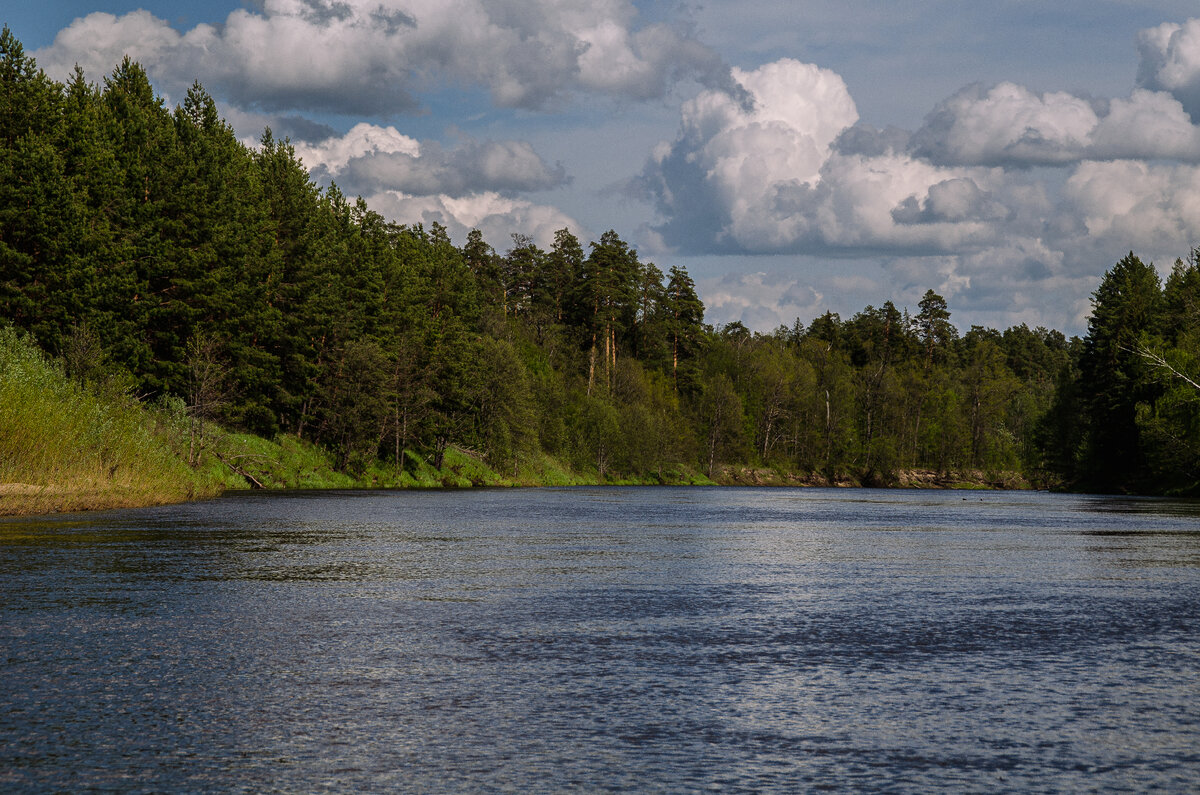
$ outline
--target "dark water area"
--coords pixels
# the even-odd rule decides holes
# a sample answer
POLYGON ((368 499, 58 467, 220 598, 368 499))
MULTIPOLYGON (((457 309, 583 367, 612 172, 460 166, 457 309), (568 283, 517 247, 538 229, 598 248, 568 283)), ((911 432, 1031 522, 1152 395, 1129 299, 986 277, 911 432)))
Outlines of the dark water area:
POLYGON ((797 791, 1200 792, 1200 503, 1024 493, 700 488, 576 489, 246 494, 176 507, 0 522, 0 791, 792 792, 797 791))

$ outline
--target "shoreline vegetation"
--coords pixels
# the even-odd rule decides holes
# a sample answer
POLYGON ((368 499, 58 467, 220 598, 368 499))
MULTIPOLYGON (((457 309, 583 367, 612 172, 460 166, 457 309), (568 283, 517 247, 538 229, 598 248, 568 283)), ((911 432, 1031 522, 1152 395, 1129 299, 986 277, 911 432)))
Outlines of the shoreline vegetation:
MULTIPOLYGON (((719 481, 711 481, 699 474, 692 479, 664 480, 653 479, 603 482, 585 478, 572 478, 561 484, 527 483, 499 477, 494 482, 473 483, 453 466, 443 472, 437 482, 417 485, 354 482, 350 484, 302 486, 271 486, 268 490, 305 489, 380 489, 401 490, 475 488, 482 487, 547 488, 557 486, 591 486, 604 487, 660 485, 682 487, 711 485, 725 487, 819 488, 823 487, 952 490, 994 490, 1031 489, 1030 485, 1015 473, 1000 473, 998 478, 977 472, 943 473, 928 471, 909 473, 911 477, 893 484, 877 485, 842 479, 831 481, 819 475, 802 476, 797 474, 729 468, 719 481)), ((151 494, 139 489, 105 488, 83 489, 46 484, 0 483, 0 519, 170 505, 215 497, 249 488, 234 488, 180 498, 151 494)))
POLYGON ((402 469, 377 461, 356 476, 338 470, 328 450, 287 435, 272 440, 210 426, 197 446, 191 421, 176 401, 143 404, 114 378, 90 382, 72 381, 63 368, 11 329, 0 329, 0 454, 0 516, 25 516, 171 504, 217 496, 223 492, 248 489, 433 488, 666 485, 778 486, 783 487, 1032 488, 1026 478, 1015 472, 904 470, 887 475, 827 477, 817 472, 800 473, 763 467, 722 465, 711 479, 695 469, 682 466, 666 467, 638 477, 599 477, 597 472, 578 472, 546 453, 518 461, 510 472, 500 473, 488 466, 479 453, 454 446, 445 450, 441 469, 414 451, 407 451, 402 469))
POLYGON ((666 467, 638 477, 599 477, 597 472, 578 472, 546 453, 518 461, 508 473, 495 472, 476 452, 452 446, 445 450, 440 470, 415 451, 407 451, 402 469, 377 461, 356 476, 338 470, 330 453, 314 444, 286 436, 271 440, 210 426, 197 447, 191 422, 176 401, 147 405, 135 399, 119 381, 77 382, 13 329, 0 329, 0 426, 7 431, 0 436, 0 516, 20 516, 163 505, 210 497, 239 489, 440 488, 629 485, 724 485, 728 486, 954 488, 1031 488, 1031 483, 1015 472, 904 470, 888 475, 833 477, 761 467, 723 465, 711 477, 686 466, 666 467))
POLYGON ((390 219, 333 185, 318 185, 289 142, 264 131, 256 146, 240 140, 199 83, 172 109, 128 56, 98 83, 78 69, 65 84, 47 77, 5 26, 0 35, 0 479, 0 512, 61 510, 193 500, 234 488, 413 487, 668 483, 1052 488, 1105 493, 1200 495, 1200 248, 1177 260, 1166 278, 1131 252, 1106 272, 1094 294, 1085 338, 1027 325, 959 331, 945 298, 929 288, 912 309, 885 301, 844 318, 832 311, 763 333, 736 321, 713 326, 686 268, 647 261, 612 229, 585 243, 570 229, 511 232, 511 245, 497 250, 479 231, 390 219))
POLYGON ((116 379, 90 384, 72 380, 28 340, 22 338, 12 329, 0 329, 0 513, 42 513, 83 510, 95 507, 131 507, 180 502, 218 493, 221 485, 193 469, 170 447, 156 417, 116 379))

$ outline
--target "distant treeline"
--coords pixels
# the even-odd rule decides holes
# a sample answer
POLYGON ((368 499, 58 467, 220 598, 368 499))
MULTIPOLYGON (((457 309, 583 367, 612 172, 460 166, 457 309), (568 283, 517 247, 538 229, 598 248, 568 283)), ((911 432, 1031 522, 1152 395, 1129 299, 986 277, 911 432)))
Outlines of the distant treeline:
POLYGON ((6 28, 0 38, 0 323, 25 329, 78 380, 121 380, 142 400, 183 399, 194 416, 268 436, 290 434, 322 444, 350 471, 389 461, 399 468, 416 452, 437 466, 451 445, 481 457, 497 470, 514 469, 523 456, 547 454, 603 478, 669 476, 679 466, 714 474, 723 465, 754 466, 888 484, 901 469, 1020 471, 1035 483, 1110 491, 1195 492, 1200 479, 1199 342, 1200 275, 1194 250, 1162 286, 1154 269, 1130 254, 1105 275, 1085 340, 1041 328, 973 329, 960 336, 942 297, 929 290, 913 315, 887 301, 844 320, 832 313, 763 335, 736 323, 713 329, 685 269, 659 270, 611 231, 585 246, 564 228, 547 251, 518 233, 500 254, 476 230, 457 248, 441 226, 391 224, 361 201, 315 185, 289 144, 265 132, 257 149, 242 145, 198 84, 172 112, 157 95, 142 68, 126 58, 101 85, 90 85, 79 70, 66 85, 47 78, 6 28))

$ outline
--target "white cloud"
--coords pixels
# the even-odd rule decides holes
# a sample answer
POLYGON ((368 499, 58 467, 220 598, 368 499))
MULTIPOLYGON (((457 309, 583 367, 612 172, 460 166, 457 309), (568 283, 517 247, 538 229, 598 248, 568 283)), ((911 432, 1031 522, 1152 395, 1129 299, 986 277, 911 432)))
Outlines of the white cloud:
POLYGON ((1171 245, 1181 254, 1200 237, 1200 167, 1156 165, 1130 161, 1083 163, 1066 182, 1065 194, 1084 225, 1089 237, 1112 241, 1126 250, 1138 250, 1150 253, 1163 253, 1164 245, 1171 245))
POLYGON ((295 143, 295 152, 309 170, 323 169, 336 176, 346 169, 353 160, 373 155, 387 155, 392 154, 419 158, 421 148, 419 142, 401 133, 393 126, 382 127, 366 123, 359 123, 344 135, 330 137, 314 144, 295 143))
POLYGON ((387 116, 416 107, 415 93, 452 84, 487 87, 498 106, 539 108, 577 90, 634 98, 660 97, 680 77, 690 77, 712 87, 730 88, 729 70, 713 50, 699 43, 687 29, 658 23, 637 27, 637 9, 627 0, 341 0, 263 0, 261 13, 237 9, 219 27, 203 24, 180 33, 145 10, 118 16, 97 12, 76 20, 59 33, 52 45, 34 54, 49 74, 64 77, 77 61, 90 75, 107 74, 126 52, 139 61, 166 92, 179 91, 196 79, 237 106, 271 111, 302 109, 387 116))
POLYGON ((1200 160, 1200 128, 1194 126, 1178 100, 1168 93, 1137 90, 1127 99, 1115 99, 1107 103, 1089 101, 1065 92, 1036 93, 1012 83, 1001 83, 989 89, 977 85, 969 86, 938 105, 910 141, 914 154, 944 165, 993 165, 1008 166, 1069 165, 1086 159, 1143 158, 1164 158, 1191 161, 1200 160))
POLYGON ((1194 162, 1200 159, 1200 128, 1192 123, 1178 99, 1167 93, 1137 89, 1128 100, 1116 99, 1111 101, 1108 112, 1096 127, 1087 155, 1092 159, 1164 159, 1194 162))
POLYGON ((953 314, 951 319, 964 331, 972 324, 1002 328, 1022 323, 1071 330, 1084 329, 1091 308, 1089 297, 1096 285, 1099 274, 1120 257, 1093 262, 1093 270, 1081 275, 1067 273, 1062 261, 1064 255, 1033 239, 1013 239, 1003 244, 969 254, 934 257, 903 257, 885 261, 884 269, 891 282, 892 298, 898 305, 915 308, 925 290, 932 289, 946 297, 953 314))
POLYGON ((985 241, 991 235, 990 221, 1003 212, 993 197, 993 189, 1003 186, 1003 173, 994 169, 943 168, 905 154, 889 153, 879 156, 833 155, 822 170, 822 185, 811 208, 815 221, 796 242, 825 248, 948 251, 985 241))
POLYGON ((557 187, 568 180, 561 165, 552 168, 542 161, 528 143, 519 141, 481 142, 465 139, 449 151, 436 143, 421 143, 390 127, 359 123, 343 136, 333 136, 316 143, 295 143, 296 154, 318 181, 335 180, 350 193, 373 193, 386 190, 412 195, 446 195, 460 197, 487 191, 509 192, 539 190, 557 187))
MULTIPOLYGON (((96 12, 77 20, 57 34, 53 45, 34 53, 40 67, 53 77, 61 80, 68 78, 75 66, 80 66, 91 80, 96 80, 110 74, 126 55, 145 66, 165 62, 180 48, 183 37, 162 20, 145 10, 137 10, 118 17, 108 13, 96 12)), ((189 84, 189 81, 175 86, 176 90, 189 84)))
MULTIPOLYGON (((683 105, 681 133, 674 143, 660 145, 645 171, 645 183, 668 216, 703 230, 704 239, 693 242, 709 246, 722 241, 745 249, 775 249, 786 246, 795 233, 779 223, 781 192, 804 192, 820 181, 820 170, 830 155, 835 137, 858 119, 857 111, 841 77, 815 66, 785 59, 749 72, 734 70, 734 78, 755 100, 751 109, 722 92, 706 91, 683 105)), ((676 240, 668 228, 665 238, 674 245, 688 245, 690 241, 676 240)))
POLYGON ((895 247, 941 250, 960 246, 989 232, 985 222, 1004 211, 989 198, 989 184, 1003 176, 995 169, 944 168, 889 148, 879 154, 842 154, 834 150, 835 140, 858 120, 856 108, 840 76, 815 66, 785 59, 751 72, 734 71, 735 77, 755 100, 751 111, 720 93, 707 91, 683 107, 681 132, 675 141, 661 145, 645 168, 643 182, 668 220, 656 230, 664 244, 686 250, 731 250, 757 252, 878 249, 895 247))
POLYGON ((446 227, 452 239, 460 244, 464 243, 468 232, 474 228, 480 229, 486 241, 499 250, 504 250, 514 232, 528 235, 540 246, 548 248, 553 244, 554 232, 567 227, 579 236, 582 226, 572 218, 553 207, 503 196, 494 192, 485 192, 458 198, 446 196, 412 196, 392 191, 366 196, 367 203, 383 216, 408 225, 421 223, 428 227, 436 222, 446 227))
POLYGON ((1007 214, 1004 206, 997 202, 972 179, 965 177, 954 177, 931 185, 922 199, 913 194, 895 206, 891 213, 894 221, 910 224, 965 221, 974 220, 997 220, 1007 214))
POLYGON ((929 115, 923 128, 913 136, 914 153, 940 163, 960 165, 1027 163, 1062 163, 1078 160, 1098 122, 1098 115, 1089 103, 1069 94, 1058 92, 1039 96, 1025 88, 1011 83, 1002 83, 990 89, 979 86, 969 86, 943 102, 929 115))
MULTIPOLYGON (((1086 311, 1086 298, 1100 274, 1129 249, 1165 264, 1200 240, 1200 165, 1200 133, 1173 94, 1140 89, 1123 99, 1088 101, 1067 93, 1038 94, 1014 84, 964 90, 942 103, 918 136, 857 126, 853 102, 837 74, 811 66, 783 60, 752 72, 734 72, 756 102, 750 111, 711 91, 684 106, 679 136, 658 146, 644 169, 642 185, 656 202, 664 221, 648 231, 656 249, 688 254, 793 254, 833 263, 873 257, 885 263, 882 273, 890 281, 873 300, 934 289, 981 317, 1019 316, 1030 322, 1078 326, 1086 311)), ((804 301, 780 305, 781 282, 738 275, 705 283, 718 315, 768 328, 795 310, 803 318, 804 301)))
POLYGON ((1200 122, 1200 19, 1190 19, 1183 24, 1167 23, 1140 32, 1138 36, 1138 47, 1140 58, 1138 81, 1144 87, 1170 92, 1181 102, 1194 121, 1200 122))
POLYGON ((767 330, 785 325, 790 327, 796 318, 812 318, 825 312, 825 297, 806 280, 802 280, 795 275, 773 271, 728 275, 698 280, 697 290, 705 304, 707 321, 720 326, 737 320, 752 329, 767 330))

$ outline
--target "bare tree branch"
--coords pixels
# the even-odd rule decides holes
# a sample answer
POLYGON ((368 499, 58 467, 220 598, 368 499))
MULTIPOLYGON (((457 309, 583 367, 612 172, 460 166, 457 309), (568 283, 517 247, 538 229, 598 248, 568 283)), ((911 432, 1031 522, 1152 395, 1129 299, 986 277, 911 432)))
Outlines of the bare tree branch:
POLYGON ((1122 346, 1122 349, 1139 356, 1147 360, 1160 369, 1164 369, 1176 377, 1184 381, 1194 388, 1200 391, 1200 384, 1183 373, 1167 362, 1163 356, 1143 346, 1139 345, 1135 348, 1129 348, 1122 346))

